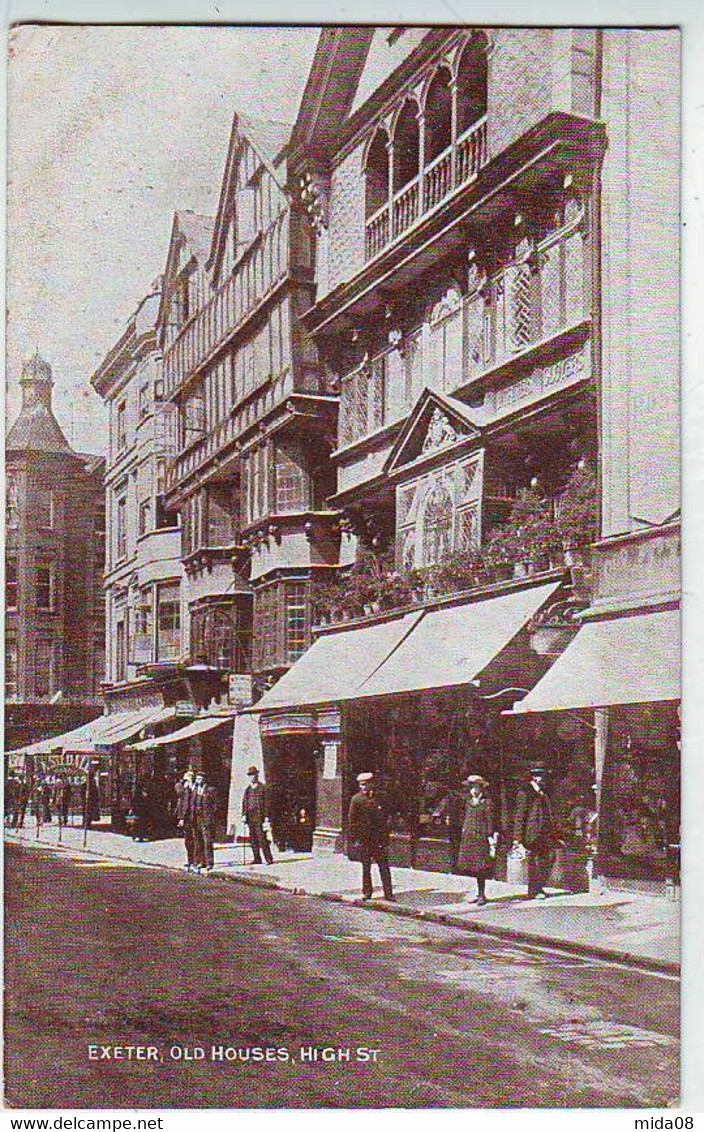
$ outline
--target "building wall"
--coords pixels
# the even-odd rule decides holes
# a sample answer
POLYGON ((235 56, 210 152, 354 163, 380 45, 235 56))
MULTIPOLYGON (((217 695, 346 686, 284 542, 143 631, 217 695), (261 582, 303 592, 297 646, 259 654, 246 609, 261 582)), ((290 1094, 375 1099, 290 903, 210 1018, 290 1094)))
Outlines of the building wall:
POLYGON ((8 453, 7 473, 18 482, 18 525, 7 529, 7 560, 16 563, 19 588, 18 609, 7 613, 6 634, 8 647, 17 649, 17 691, 7 697, 21 703, 48 703, 58 692, 67 703, 99 703, 102 673, 99 652, 104 636, 102 590, 104 539, 98 520, 103 507, 102 466, 91 472, 76 454, 52 455, 30 452, 19 455, 8 453), (51 609, 39 608, 39 568, 52 568, 51 609), (39 518, 48 499, 51 492, 51 527, 40 524, 39 518))
POLYGON ((334 168, 331 179, 328 268, 328 282, 330 290, 354 276, 364 265, 364 217, 365 213, 363 163, 364 147, 361 143, 334 168))
POLYGON ((602 177, 602 485, 602 535, 607 536, 628 532, 649 523, 661 523, 679 507, 679 99, 679 33, 675 30, 611 30, 604 32, 602 113, 608 125, 609 141, 602 177))

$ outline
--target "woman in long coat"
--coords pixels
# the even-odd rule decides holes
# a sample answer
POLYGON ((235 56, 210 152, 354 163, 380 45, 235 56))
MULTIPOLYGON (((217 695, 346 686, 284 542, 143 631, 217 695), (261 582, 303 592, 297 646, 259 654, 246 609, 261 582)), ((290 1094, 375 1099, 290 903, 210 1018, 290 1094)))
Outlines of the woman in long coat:
POLYGON ((473 900, 479 907, 486 904, 485 888, 486 880, 493 868, 496 843, 498 835, 495 829, 491 804, 487 795, 488 783, 480 775, 472 775, 462 784, 469 787, 469 795, 466 806, 458 858, 458 871, 462 874, 476 877, 477 883, 477 895, 473 900))

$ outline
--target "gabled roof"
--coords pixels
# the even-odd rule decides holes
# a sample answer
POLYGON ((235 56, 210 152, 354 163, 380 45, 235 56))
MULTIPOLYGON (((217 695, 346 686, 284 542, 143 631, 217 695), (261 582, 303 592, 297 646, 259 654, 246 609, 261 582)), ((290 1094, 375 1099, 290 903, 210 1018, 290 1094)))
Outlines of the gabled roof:
POLYGON ((343 145, 367 117, 375 113, 392 91, 403 86, 417 67, 457 30, 452 26, 395 28, 361 26, 325 27, 321 33, 291 139, 291 160, 293 165, 310 161, 326 167, 332 154, 343 145))
POLYGON ((374 32, 372 27, 328 27, 322 29, 291 138, 292 149, 323 154, 333 143, 340 124, 346 119, 355 94, 363 66, 374 32))
POLYGON ((209 255, 214 223, 214 219, 186 209, 175 211, 175 222, 186 241, 187 246, 199 263, 204 264, 207 260, 209 255))
POLYGON ((263 162, 270 167, 271 172, 275 175, 275 169, 281 159, 282 153, 290 141, 293 124, 273 119, 261 119, 239 114, 240 133, 246 136, 259 155, 263 162))
POLYGON ((208 269, 216 273, 221 256, 230 215, 230 201, 240 155, 240 141, 245 137, 282 190, 286 187, 286 173, 280 169, 280 162, 291 135, 291 124, 275 120, 262 120, 234 113, 232 125, 214 225, 210 256, 207 265, 208 269))
POLYGON ((7 437, 6 444, 6 452, 31 452, 45 454, 74 454, 50 408, 40 402, 34 404, 23 406, 7 437))
POLYGON ((190 255, 185 258, 194 257, 199 265, 205 268, 210 254, 214 222, 213 218, 186 209, 175 211, 173 219, 165 267, 162 278, 161 294, 156 325, 162 328, 165 315, 165 304, 170 292, 170 284, 174 274, 174 263, 185 239, 186 248, 190 255))
POLYGON ((415 406, 403 426, 387 458, 383 472, 389 475, 410 464, 432 459, 440 452, 449 451, 471 439, 480 440, 482 428, 486 422, 485 415, 481 409, 471 408, 456 399, 426 388, 421 392, 415 406), (434 438, 432 431, 433 426, 437 432, 434 438))

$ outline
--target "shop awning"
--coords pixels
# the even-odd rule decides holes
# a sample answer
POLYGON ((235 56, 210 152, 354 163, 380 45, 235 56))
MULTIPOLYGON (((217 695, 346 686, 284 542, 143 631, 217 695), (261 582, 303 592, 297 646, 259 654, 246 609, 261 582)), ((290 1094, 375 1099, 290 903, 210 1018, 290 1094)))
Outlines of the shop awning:
POLYGON ((558 589, 561 583, 555 582, 514 591, 503 595, 427 612, 394 652, 358 687, 357 698, 469 684, 485 669, 558 589))
POLYGON ((228 724, 232 725, 234 716, 209 717, 197 719, 180 729, 158 737, 142 741, 127 748, 131 751, 144 751, 166 745, 187 741, 215 728, 228 724))
POLYGON ((360 686, 389 656, 411 631, 423 615, 421 610, 394 619, 345 631, 326 633, 320 636, 311 647, 255 706, 256 713, 296 706, 308 706, 351 699, 358 695, 360 686))
POLYGON ((138 710, 102 715, 78 728, 24 747, 12 752, 13 756, 46 754, 58 750, 86 753, 93 753, 97 747, 108 746, 122 742, 134 736, 147 724, 157 724, 174 717, 175 711, 174 707, 162 708, 152 707, 138 710))
POLYGON ((680 698, 680 611, 664 611, 654 613, 623 616, 611 620, 585 624, 563 653, 527 696, 513 707, 513 714, 603 707, 613 705, 676 700, 680 698))

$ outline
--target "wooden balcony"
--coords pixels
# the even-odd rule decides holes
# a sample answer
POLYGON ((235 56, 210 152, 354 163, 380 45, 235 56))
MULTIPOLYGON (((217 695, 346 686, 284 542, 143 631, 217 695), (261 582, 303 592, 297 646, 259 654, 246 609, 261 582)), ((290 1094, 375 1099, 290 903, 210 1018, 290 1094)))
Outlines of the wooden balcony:
POLYGON ((409 182, 383 206, 366 220, 365 253, 367 260, 374 258, 391 242, 407 231, 423 216, 437 207, 457 189, 472 182, 488 159, 487 140, 487 121, 485 116, 473 125, 423 169, 419 175, 409 182))

